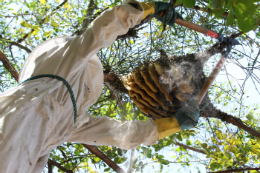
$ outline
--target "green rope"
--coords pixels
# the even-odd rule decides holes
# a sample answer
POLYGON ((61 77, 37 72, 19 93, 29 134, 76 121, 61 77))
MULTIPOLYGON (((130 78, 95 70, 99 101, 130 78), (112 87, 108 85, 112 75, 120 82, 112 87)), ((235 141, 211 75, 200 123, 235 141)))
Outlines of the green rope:
POLYGON ((71 87, 67 81, 63 78, 59 76, 50 74, 42 74, 44 75, 40 75, 34 76, 26 80, 19 84, 20 85, 26 82, 36 79, 45 77, 49 77, 52 78, 57 79, 63 82, 67 88, 70 94, 71 99, 73 104, 74 112, 74 124, 75 124, 77 116, 77 107, 73 91, 72 91, 71 87))

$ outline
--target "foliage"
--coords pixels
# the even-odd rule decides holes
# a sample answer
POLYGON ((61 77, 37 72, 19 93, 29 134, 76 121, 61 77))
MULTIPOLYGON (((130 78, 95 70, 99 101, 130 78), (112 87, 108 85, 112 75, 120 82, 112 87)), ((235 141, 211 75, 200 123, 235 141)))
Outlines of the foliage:
MULTIPOLYGON (((246 84, 251 82, 252 88, 258 98, 259 77, 259 61, 260 17, 259 2, 252 0, 176 0, 176 10, 182 14, 185 20, 198 24, 225 35, 229 35, 241 31, 245 32, 238 38, 242 46, 234 48, 230 56, 233 60, 229 61, 242 69, 246 77, 240 82, 226 69, 222 72, 227 76, 226 83, 216 83, 210 88, 209 95, 212 103, 220 109, 241 119, 249 126, 260 132, 258 106, 254 105, 248 106, 245 89, 246 84)), ((190 169, 195 173, 194 169, 215 171, 229 169, 259 167, 259 139, 252 135, 234 126, 216 119, 202 118, 196 128, 180 132, 164 139, 151 146, 141 146, 137 148, 132 168, 136 172, 145 172, 149 169, 159 171, 168 172, 174 167, 181 172, 186 169, 190 169)), ((119 0, 113 1, 96 0, 92 1, 84 0, 72 1, 50 0, 30 1, 12 0, 8 1, 0 0, 0 49, 11 62, 19 73, 24 62, 31 50, 44 41, 54 37, 66 35, 76 35, 86 21, 89 27, 91 22, 105 9, 123 3, 119 0), (95 4, 90 6, 91 2, 95 4)), ((180 55, 202 51, 211 45, 216 41, 181 26, 167 27, 164 31, 163 24, 153 19, 142 26, 143 28, 138 31, 138 37, 118 40, 110 47, 99 50, 98 55, 106 72, 111 70, 120 74, 127 74, 141 62, 154 60, 160 56, 158 49, 163 49, 168 55, 180 55)), ((89 172, 110 172, 114 171, 99 158, 87 151, 82 144, 72 143, 64 143, 51 152, 50 158, 64 168, 78 172, 85 170, 89 172)), ((123 108, 112 98, 112 94, 108 87, 104 85, 103 91, 98 101, 87 111, 94 116, 107 116, 121 121, 132 120, 139 120, 143 121, 147 119, 131 101, 128 95, 120 93, 123 103, 123 108)), ((127 169, 131 162, 130 152, 109 146, 100 146, 99 149, 120 166, 127 169)), ((18 84, 0 62, 0 86, 2 92, 18 84)), ((209 74, 212 68, 218 60, 218 56, 214 56, 205 68, 205 73, 209 74)), ((51 166, 55 172, 65 172, 56 166, 51 166)), ((45 172, 51 168, 47 164, 45 172)))

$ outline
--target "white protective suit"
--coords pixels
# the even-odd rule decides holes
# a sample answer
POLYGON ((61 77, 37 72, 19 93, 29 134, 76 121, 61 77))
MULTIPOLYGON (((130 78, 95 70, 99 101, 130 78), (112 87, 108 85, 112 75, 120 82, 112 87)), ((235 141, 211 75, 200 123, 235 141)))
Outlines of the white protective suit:
POLYGON ((87 109, 96 102, 102 90, 103 84, 103 72, 100 60, 95 54, 103 47, 108 47, 114 42, 118 35, 125 34, 129 28, 134 26, 139 23, 143 15, 143 10, 138 2, 133 1, 135 8, 127 2, 110 10, 105 11, 102 15, 93 22, 91 27, 82 35, 75 37, 65 37, 55 38, 45 42, 38 46, 29 56, 20 75, 20 82, 37 75, 44 74, 53 74, 63 77, 71 86, 75 96, 78 110, 78 114, 76 124, 77 128, 74 130, 73 105, 68 90, 62 82, 56 79, 48 78, 42 78, 33 80, 0 94, 0 173, 22 173, 41 172, 46 164, 51 150, 57 146, 65 142, 76 142, 94 145, 110 145, 119 147, 123 149, 129 149, 137 147, 141 144, 150 145, 155 143, 158 138, 157 128, 153 120, 149 118, 146 122, 136 121, 122 122, 105 117, 92 117, 87 113, 87 109))

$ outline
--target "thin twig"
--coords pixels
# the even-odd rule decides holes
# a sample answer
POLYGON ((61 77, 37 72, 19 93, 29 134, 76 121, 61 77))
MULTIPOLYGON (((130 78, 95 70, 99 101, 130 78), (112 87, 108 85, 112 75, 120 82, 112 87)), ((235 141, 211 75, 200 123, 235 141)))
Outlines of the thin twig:
POLYGON ((65 168, 66 167, 61 166, 61 164, 53 160, 49 159, 48 162, 49 163, 52 165, 57 167, 61 170, 67 173, 73 173, 73 171, 65 168))
POLYGON ((203 150, 188 146, 184 144, 177 142, 173 142, 174 144, 189 150, 191 150, 202 154, 206 154, 207 153, 203 150))

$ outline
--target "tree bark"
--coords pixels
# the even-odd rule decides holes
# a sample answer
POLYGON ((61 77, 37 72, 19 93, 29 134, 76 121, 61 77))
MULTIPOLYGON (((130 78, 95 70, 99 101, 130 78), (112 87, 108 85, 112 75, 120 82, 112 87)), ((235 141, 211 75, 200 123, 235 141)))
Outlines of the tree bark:
POLYGON ((48 164, 48 173, 52 173, 52 164, 50 162, 46 163, 48 164))
POLYGON ((14 45, 22 49, 24 49, 27 53, 31 53, 32 51, 28 48, 27 47, 15 42, 10 42, 11 45, 14 45))
POLYGON ((125 173, 125 171, 115 163, 103 153, 99 150, 97 146, 89 145, 85 144, 81 144, 85 147, 91 152, 101 159, 102 160, 110 167, 115 171, 118 173, 125 173))
POLYGON ((61 170, 67 173, 73 173, 73 171, 71 170, 69 170, 65 168, 62 166, 60 166, 62 165, 57 162, 50 159, 48 160, 48 164, 49 164, 53 165, 57 167, 61 170))
POLYGON ((105 84, 108 88, 112 94, 113 99, 117 101, 118 106, 122 109, 123 109, 123 100, 121 98, 120 93, 116 90, 115 89, 113 86, 111 86, 109 82, 104 82, 105 84))
POLYGON ((11 74, 15 79, 18 83, 19 75, 17 71, 10 61, 9 61, 5 55, 0 51, 0 59, 2 62, 4 66, 11 74))
POLYGON ((201 110, 200 117, 204 117, 217 118, 221 120, 232 124, 246 131, 252 135, 257 137, 260 138, 260 133, 254 129, 244 124, 244 122, 240 119, 226 113, 214 107, 212 103, 210 103, 202 112, 201 110))

